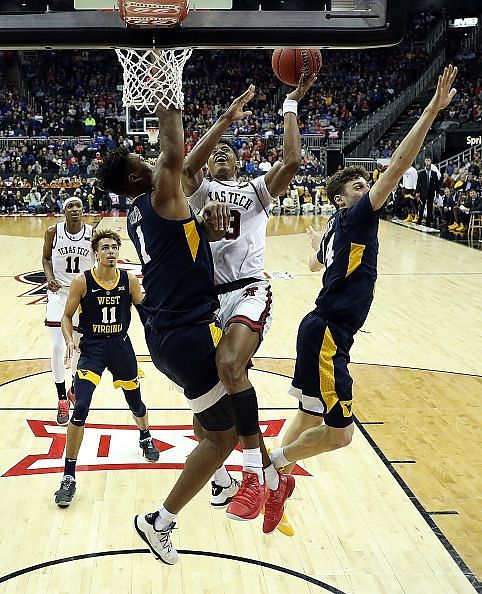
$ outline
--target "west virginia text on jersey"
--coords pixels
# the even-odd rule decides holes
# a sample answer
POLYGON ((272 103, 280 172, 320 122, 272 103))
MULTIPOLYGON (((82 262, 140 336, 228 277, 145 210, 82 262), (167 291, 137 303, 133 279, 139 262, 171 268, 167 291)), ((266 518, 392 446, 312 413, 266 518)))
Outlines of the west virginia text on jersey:
POLYGON ((129 290, 129 280, 127 271, 117 270, 117 284, 113 287, 107 287, 96 277, 94 269, 84 272, 87 285, 87 293, 80 301, 79 330, 83 335, 91 337, 107 337, 126 333, 130 323, 131 296, 129 290))

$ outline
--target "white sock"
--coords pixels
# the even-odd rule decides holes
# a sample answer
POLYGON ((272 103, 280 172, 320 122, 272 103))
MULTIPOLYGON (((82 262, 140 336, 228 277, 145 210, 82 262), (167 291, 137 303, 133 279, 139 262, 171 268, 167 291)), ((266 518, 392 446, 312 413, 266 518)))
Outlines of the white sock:
POLYGON ((229 473, 224 465, 215 471, 213 477, 213 481, 218 485, 224 488, 231 486, 232 479, 229 473))
POLYGON ((247 472, 256 473, 258 477, 260 485, 264 484, 264 478, 262 466, 262 457, 260 448, 247 449, 243 449, 243 470, 247 472))
POLYGON ((288 465, 293 463, 287 459, 284 455, 284 448, 278 448, 271 451, 269 455, 271 461, 275 468, 280 468, 288 465))
POLYGON ((273 464, 264 469, 264 473, 267 484, 270 490, 274 491, 278 489, 279 483, 279 473, 275 468, 273 464))
POLYGON ((169 512, 162 506, 159 510, 159 514, 155 521, 154 528, 159 531, 166 528, 171 523, 176 520, 176 515, 169 512))

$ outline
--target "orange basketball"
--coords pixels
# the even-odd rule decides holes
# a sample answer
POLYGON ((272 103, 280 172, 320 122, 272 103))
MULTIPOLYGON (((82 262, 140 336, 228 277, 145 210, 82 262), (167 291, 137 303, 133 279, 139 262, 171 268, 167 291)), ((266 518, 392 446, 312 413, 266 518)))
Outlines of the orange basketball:
POLYGON ((295 87, 298 85, 301 75, 310 76, 312 73, 317 74, 320 70, 322 64, 321 53, 319 49, 296 49, 286 48, 284 49, 274 49, 272 56, 272 67, 275 74, 282 82, 295 87))

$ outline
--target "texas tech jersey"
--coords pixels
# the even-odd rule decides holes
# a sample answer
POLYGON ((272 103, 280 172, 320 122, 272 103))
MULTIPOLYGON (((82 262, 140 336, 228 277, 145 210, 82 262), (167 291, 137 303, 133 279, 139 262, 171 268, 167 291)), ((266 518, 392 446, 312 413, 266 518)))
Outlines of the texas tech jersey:
POLYGON ((127 332, 131 317, 131 299, 128 274, 126 270, 117 270, 117 282, 115 286, 107 288, 96 276, 95 269, 84 271, 87 288, 86 295, 81 299, 79 313, 79 331, 83 336, 106 338, 115 335, 121 335, 127 332))
POLYGON ((93 230, 92 226, 88 224, 83 224, 81 230, 76 234, 69 234, 66 229, 66 222, 61 222, 56 224, 56 233, 53 241, 52 252, 52 263, 54 276, 62 285, 64 291, 67 291, 73 279, 80 273, 91 268, 95 260, 91 247, 91 242, 93 230))
POLYGON ((327 222, 317 258, 326 267, 323 277, 323 287, 316 301, 316 310, 326 321, 334 323, 341 328, 354 335, 363 324, 368 314, 373 298, 374 288, 377 274, 378 238, 379 211, 374 212, 367 192, 353 207, 338 210, 327 222))
POLYGON ((213 256, 215 281, 216 285, 227 283, 246 278, 264 279, 264 256, 266 241, 266 227, 269 216, 268 209, 272 199, 267 188, 264 175, 247 182, 239 182, 235 180, 222 181, 216 180, 209 181, 204 179, 197 191, 188 198, 190 204, 200 211, 208 201, 214 200, 228 204, 231 212, 230 228, 223 239, 210 244, 213 256))

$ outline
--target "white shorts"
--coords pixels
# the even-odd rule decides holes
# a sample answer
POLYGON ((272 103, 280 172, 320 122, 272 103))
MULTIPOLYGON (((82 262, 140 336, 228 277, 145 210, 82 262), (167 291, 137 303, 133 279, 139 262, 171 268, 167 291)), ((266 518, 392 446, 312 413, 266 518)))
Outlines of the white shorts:
MULTIPOLYGON (((47 290, 47 298, 48 300, 46 308, 45 326, 52 327, 61 327, 61 319, 63 315, 68 296, 68 289, 61 289, 56 293, 47 290)), ((74 312, 73 321, 74 329, 77 330, 78 324, 78 312, 74 312)))
POLYGON ((244 324, 259 335, 261 341, 270 328, 272 321, 272 294, 270 284, 266 281, 256 281, 240 289, 225 293, 219 295, 220 307, 216 312, 222 328, 224 329, 231 323, 235 322, 244 324))

